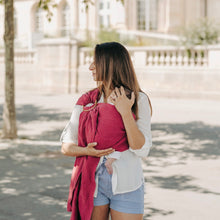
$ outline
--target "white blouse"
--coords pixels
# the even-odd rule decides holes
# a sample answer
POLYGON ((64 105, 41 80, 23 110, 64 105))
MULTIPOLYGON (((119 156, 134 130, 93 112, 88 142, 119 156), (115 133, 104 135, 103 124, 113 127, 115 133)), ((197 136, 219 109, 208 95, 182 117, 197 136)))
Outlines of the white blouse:
MULTIPOLYGON (((112 180, 112 188, 113 194, 117 194, 122 193, 133 191, 137 189, 142 185, 144 181, 143 172, 141 164, 141 157, 145 157, 148 156, 150 149, 152 145, 151 126, 151 111, 147 95, 139 91, 138 106, 138 118, 136 122, 139 130, 142 132, 145 138, 145 142, 141 149, 135 150, 129 148, 128 150, 121 152, 119 156, 116 155, 117 151, 105 157, 113 157, 118 158, 112 164, 113 169, 112 180)), ((69 122, 68 122, 63 131, 60 138, 60 142, 78 144, 78 133, 79 117, 83 109, 83 107, 79 105, 75 105, 69 122)), ((96 197, 97 193, 98 183, 98 178, 96 175, 96 188, 94 196, 96 197)), ((104 103, 104 98, 103 93, 98 103, 104 103)), ((97 169, 102 162, 104 157, 101 157, 97 169)))

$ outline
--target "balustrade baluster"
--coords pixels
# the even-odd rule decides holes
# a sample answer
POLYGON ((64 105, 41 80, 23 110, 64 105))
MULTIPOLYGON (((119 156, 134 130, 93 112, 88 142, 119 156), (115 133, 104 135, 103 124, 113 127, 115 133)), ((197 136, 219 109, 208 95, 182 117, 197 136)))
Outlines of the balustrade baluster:
POLYGON ((190 52, 190 61, 189 59, 190 66, 195 66, 196 56, 195 58, 195 53, 194 49, 191 49, 190 52))
POLYGON ((165 63, 166 66, 170 66, 170 62, 171 56, 170 58, 171 54, 170 51, 167 50, 166 52, 165 63))
POLYGON ((177 61, 176 51, 174 51, 170 54, 172 55, 171 58, 171 66, 176 66, 176 59, 177 61))
POLYGON ((178 50, 177 55, 177 64, 178 66, 182 66, 183 65, 182 60, 183 60, 182 51, 180 50, 178 50))
POLYGON ((204 53, 202 60, 203 66, 208 66, 208 53, 207 49, 204 49, 203 53, 204 53))
POLYGON ((189 58, 188 51, 186 50, 184 50, 183 55, 183 64, 184 66, 188 66, 189 62, 189 58))
POLYGON ((198 50, 196 54, 197 56, 196 62, 196 66, 202 66, 202 50, 198 50))
POLYGON ((90 60, 90 58, 88 54, 89 53, 84 54, 86 55, 85 59, 85 63, 86 65, 89 64, 90 60))
POLYGON ((161 51, 160 53, 159 60, 159 65, 162 66, 164 65, 165 57, 164 55, 165 51, 161 51))
POLYGON ((26 60, 24 54, 25 53, 21 53, 21 62, 24 62, 25 64, 26 60))
POLYGON ((153 65, 155 66, 159 66, 159 52, 157 51, 156 50, 154 54, 154 58, 153 61, 154 59, 153 65))
POLYGON ((150 51, 149 50, 147 59, 148 61, 148 66, 152 66, 153 64, 153 53, 154 52, 150 51))
POLYGON ((89 53, 90 59, 89 65, 90 64, 93 62, 93 55, 92 57, 89 53))

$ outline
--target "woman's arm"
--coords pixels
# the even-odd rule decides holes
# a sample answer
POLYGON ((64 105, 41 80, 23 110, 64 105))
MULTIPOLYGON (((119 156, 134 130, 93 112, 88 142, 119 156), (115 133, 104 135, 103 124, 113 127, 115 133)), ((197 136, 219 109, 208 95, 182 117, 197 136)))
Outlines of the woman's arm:
POLYGON ((82 147, 75 145, 77 144, 71 143, 65 143, 63 142, 62 144, 61 151, 64 155, 69 156, 75 157, 82 156, 86 156, 86 155, 90 156, 99 157, 107 155, 115 151, 113 150, 115 149, 110 148, 103 150, 96 150, 95 147, 98 144, 96 143, 89 143, 87 147, 82 147))
POLYGON ((125 94, 123 87, 121 87, 120 90, 117 87, 114 91, 110 96, 111 101, 115 106, 119 113, 121 114, 124 124, 127 135, 128 141, 130 148, 134 150, 138 150, 142 148, 146 141, 143 132, 140 131, 134 118, 133 117, 131 108, 135 100, 134 93, 132 93, 131 99, 128 99, 125 94))
POLYGON ((141 131, 138 128, 135 120, 132 114, 132 112, 131 110, 126 113, 123 114, 122 117, 124 124, 128 140, 128 141, 130 148, 135 149, 133 150, 141 149, 145 142, 145 138, 141 131))
POLYGON ((110 154, 111 153, 115 150, 111 148, 103 150, 97 150, 95 149, 96 143, 89 143, 87 147, 82 147, 77 145, 78 141, 77 142, 78 136, 79 117, 82 110, 82 106, 78 105, 75 105, 69 122, 68 122, 63 131, 60 138, 60 142, 62 143, 61 151, 64 155, 69 156, 75 157, 80 156, 85 156, 87 155, 92 156, 99 157, 110 154))

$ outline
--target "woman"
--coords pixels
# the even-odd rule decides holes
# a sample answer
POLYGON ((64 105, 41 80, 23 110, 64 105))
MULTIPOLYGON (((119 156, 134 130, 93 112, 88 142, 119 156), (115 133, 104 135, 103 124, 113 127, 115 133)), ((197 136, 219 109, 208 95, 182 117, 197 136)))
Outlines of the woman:
POLYGON ((110 212, 111 220, 138 220, 143 219, 144 207, 144 179, 141 164, 141 157, 146 157, 149 153, 152 144, 151 139, 151 127, 150 123, 151 117, 151 105, 147 95, 142 92, 139 86, 129 54, 125 47, 118 43, 114 42, 110 42, 96 45, 94 56, 94 62, 90 65, 89 69, 92 73, 94 79, 97 83, 97 92, 97 103, 107 103, 107 100, 113 104, 120 115, 126 132, 127 141, 129 146, 129 150, 123 150, 118 157, 112 146, 106 149, 96 149, 97 143, 88 143, 87 146, 78 146, 80 139, 79 129, 81 128, 81 117, 84 111, 84 107, 79 100, 74 108, 70 121, 65 128, 61 136, 62 146, 61 152, 65 155, 75 157, 78 159, 86 157, 95 158, 100 158, 96 168, 95 179, 96 185, 91 216, 91 220, 107 220, 110 212), (105 165, 108 157, 117 158, 112 162, 113 174, 109 173, 105 165), (130 100, 125 93, 125 88, 133 91, 130 100))

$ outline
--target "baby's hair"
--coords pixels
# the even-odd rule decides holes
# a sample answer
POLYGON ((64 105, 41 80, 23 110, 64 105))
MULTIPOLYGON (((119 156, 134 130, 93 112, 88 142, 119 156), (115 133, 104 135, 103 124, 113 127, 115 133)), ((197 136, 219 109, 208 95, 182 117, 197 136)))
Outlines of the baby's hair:
POLYGON ((131 97, 132 91, 130 89, 124 88, 126 96, 130 99, 131 99, 131 97))
MULTIPOLYGON (((125 87, 124 86, 125 93, 128 98, 131 99, 131 97, 132 91, 129 89, 125 87)), ((121 88, 117 86, 115 86, 118 88, 121 88)))

